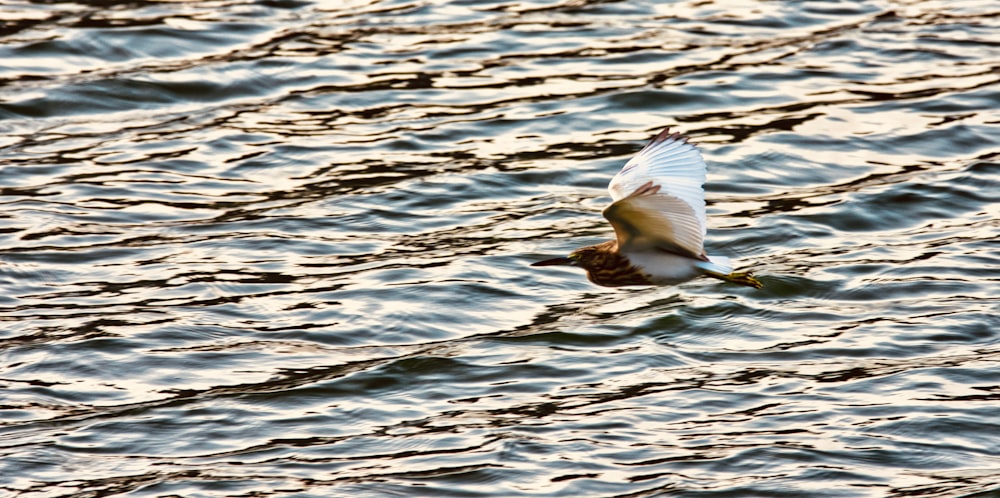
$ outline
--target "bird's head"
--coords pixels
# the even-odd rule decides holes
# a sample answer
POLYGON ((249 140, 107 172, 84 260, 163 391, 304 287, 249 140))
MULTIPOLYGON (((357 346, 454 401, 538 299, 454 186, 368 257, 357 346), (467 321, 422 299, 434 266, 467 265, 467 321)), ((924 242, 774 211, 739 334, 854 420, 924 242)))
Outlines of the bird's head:
POLYGON ((604 267, 613 262, 617 262, 617 245, 615 241, 608 241, 604 243, 580 248, 572 252, 568 256, 549 259, 532 263, 531 266, 554 266, 558 265, 575 266, 583 268, 589 271, 604 267))
POLYGON ((566 257, 554 258, 533 263, 532 266, 544 266, 567 265, 580 267, 586 270, 589 280, 598 285, 613 287, 628 285, 650 285, 651 283, 645 273, 632 265, 627 258, 618 251, 618 245, 614 239, 600 244, 584 247, 576 250, 566 257))

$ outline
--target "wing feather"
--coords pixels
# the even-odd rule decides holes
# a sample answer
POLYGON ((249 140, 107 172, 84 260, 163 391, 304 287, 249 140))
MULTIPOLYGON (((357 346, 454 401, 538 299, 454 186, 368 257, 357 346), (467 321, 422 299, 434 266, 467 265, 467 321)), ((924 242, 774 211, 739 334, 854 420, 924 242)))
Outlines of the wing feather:
POLYGON ((626 253, 659 250, 683 255, 698 259, 705 259, 703 251, 703 234, 702 227, 693 211, 685 201, 673 195, 662 193, 650 182, 636 190, 632 195, 616 201, 604 210, 603 214, 611 223, 614 228, 620 250, 626 253))
POLYGON ((645 145, 643 149, 627 162, 611 181, 608 188, 612 199, 617 202, 628 197, 648 182, 652 182, 661 188, 660 192, 683 201, 689 209, 685 211, 683 224, 694 222, 701 235, 699 245, 706 232, 707 226, 703 186, 706 176, 706 165, 698 149, 679 133, 672 133, 669 128, 662 131, 645 145))

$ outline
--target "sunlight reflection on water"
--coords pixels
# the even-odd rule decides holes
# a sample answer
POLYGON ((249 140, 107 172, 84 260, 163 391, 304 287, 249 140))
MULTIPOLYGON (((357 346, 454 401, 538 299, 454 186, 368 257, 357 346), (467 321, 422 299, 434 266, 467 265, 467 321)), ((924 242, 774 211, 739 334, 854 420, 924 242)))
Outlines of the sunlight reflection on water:
POLYGON ((999 388, 996 304, 997 158, 997 8, 989 2, 562 2, 356 1, 347 2, 183 3, 13 3, 0 14, 0 204, 0 304, 3 404, 0 414, 0 485, 13 496, 97 495, 520 496, 985 496, 996 491, 1000 437, 993 414, 999 388), (700 280, 669 288, 598 289, 573 269, 534 269, 526 265, 611 236, 603 217, 608 179, 649 137, 666 125, 690 135, 708 161, 709 250, 733 256, 765 282, 761 291, 700 280))

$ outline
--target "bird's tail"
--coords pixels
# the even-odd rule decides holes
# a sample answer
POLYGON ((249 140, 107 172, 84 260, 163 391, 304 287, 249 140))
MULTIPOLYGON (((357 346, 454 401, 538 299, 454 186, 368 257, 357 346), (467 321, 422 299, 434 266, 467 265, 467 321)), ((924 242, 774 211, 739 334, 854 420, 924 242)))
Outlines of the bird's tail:
POLYGON ((709 261, 699 262, 697 265, 706 275, 729 282, 756 288, 762 288, 763 284, 759 281, 749 272, 733 272, 732 262, 729 257, 715 256, 708 256, 709 261))
POLYGON ((733 268, 731 259, 723 256, 712 256, 708 256, 709 261, 699 262, 696 265, 703 270, 710 273, 715 273, 725 275, 731 273, 733 268))

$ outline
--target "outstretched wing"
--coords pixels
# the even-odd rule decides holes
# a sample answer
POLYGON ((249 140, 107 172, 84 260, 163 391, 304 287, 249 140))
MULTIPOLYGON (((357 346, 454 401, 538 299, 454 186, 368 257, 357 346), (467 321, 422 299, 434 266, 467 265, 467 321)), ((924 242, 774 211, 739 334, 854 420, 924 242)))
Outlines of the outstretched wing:
MULTIPOLYGON (((617 202, 627 198, 648 182, 660 187, 660 195, 665 194, 681 201, 688 207, 687 211, 675 204, 662 201, 655 202, 661 208, 674 210, 662 213, 669 220, 674 212, 679 218, 675 222, 689 224, 692 216, 700 232, 699 245, 705 234, 707 226, 703 186, 706 176, 706 165, 697 148, 678 133, 671 133, 668 127, 658 134, 615 175, 608 187, 612 199, 617 202)), ((646 200, 641 203, 652 209, 652 201, 646 200)))
POLYGON ((617 200, 604 210, 603 214, 611 223, 614 228, 620 250, 627 254, 631 252, 665 251, 690 257, 695 259, 706 260, 703 250, 703 229, 697 218, 695 213, 685 201, 675 196, 661 192, 662 188, 650 181, 640 187, 627 197, 617 200))

